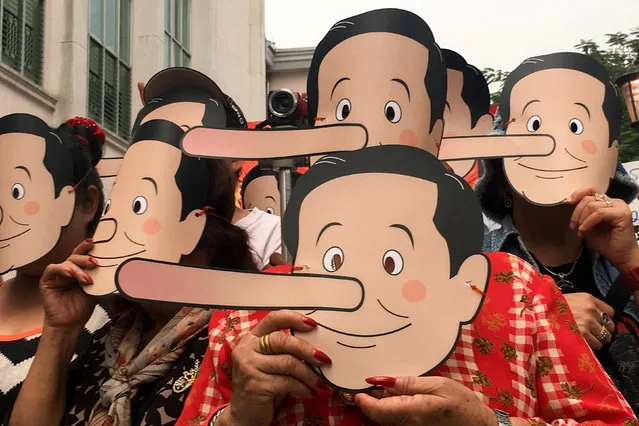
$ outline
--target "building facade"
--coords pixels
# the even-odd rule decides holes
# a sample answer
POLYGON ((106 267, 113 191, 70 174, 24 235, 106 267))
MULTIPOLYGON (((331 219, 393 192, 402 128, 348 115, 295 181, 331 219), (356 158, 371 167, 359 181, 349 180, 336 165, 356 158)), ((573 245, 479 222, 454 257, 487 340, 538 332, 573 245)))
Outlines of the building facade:
POLYGON ((249 120, 261 120, 265 117, 266 69, 264 42, 264 0, 0 0, 0 31, 2 38, 0 53, 0 116, 16 112, 32 113, 54 126, 76 115, 92 117, 105 128, 107 135, 106 157, 122 154, 126 148, 132 123, 141 103, 136 82, 147 80, 158 71, 169 66, 189 66, 211 76, 240 106, 249 120))
POLYGON ((277 48, 271 41, 266 41, 265 55, 266 65, 267 91, 285 88, 295 92, 306 92, 307 77, 315 47, 293 48, 277 48))
MULTIPOLYGON (((18 112, 34 114, 54 126, 74 116, 88 116, 101 124, 107 136, 104 157, 121 156, 127 147, 130 129, 141 104, 137 82, 146 81, 159 70, 171 66, 188 66, 209 75, 242 109, 248 120, 259 121, 265 118, 266 70, 264 35, 264 0, 0 0, 0 116, 18 112)), ((112 180, 105 180, 105 194, 109 194, 112 180)))

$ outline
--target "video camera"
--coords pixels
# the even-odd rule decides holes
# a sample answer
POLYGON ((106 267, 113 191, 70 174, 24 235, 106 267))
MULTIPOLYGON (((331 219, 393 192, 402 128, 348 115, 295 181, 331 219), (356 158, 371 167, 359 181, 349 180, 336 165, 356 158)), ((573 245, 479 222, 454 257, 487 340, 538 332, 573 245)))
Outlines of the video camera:
POLYGON ((308 102, 306 93, 294 92, 285 88, 269 91, 267 98, 267 122, 272 127, 290 126, 301 127, 308 127, 309 123, 308 112, 308 102))

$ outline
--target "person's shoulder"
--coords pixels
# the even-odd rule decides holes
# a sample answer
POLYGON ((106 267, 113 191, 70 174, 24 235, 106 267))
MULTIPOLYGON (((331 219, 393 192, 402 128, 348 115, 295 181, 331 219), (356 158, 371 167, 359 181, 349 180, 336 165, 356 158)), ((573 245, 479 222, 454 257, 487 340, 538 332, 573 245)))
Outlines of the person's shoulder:
POLYGON ((529 263, 515 255, 504 252, 483 253, 489 260, 490 266, 491 281, 496 281, 506 283, 516 283, 524 288, 527 292, 536 293, 545 293, 550 292, 554 294, 557 287, 553 280, 548 276, 544 275, 529 263))

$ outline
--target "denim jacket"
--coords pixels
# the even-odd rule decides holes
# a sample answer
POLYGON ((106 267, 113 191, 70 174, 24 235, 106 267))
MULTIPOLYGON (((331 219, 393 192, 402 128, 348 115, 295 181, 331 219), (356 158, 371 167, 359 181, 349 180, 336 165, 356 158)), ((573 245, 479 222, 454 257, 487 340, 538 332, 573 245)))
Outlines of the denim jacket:
MULTIPOLYGON (((483 251, 488 252, 500 251, 509 253, 517 256, 529 263, 539 270, 539 266, 525 246, 518 232, 514 226, 511 216, 505 216, 501 222, 501 227, 496 229, 491 230, 484 235, 483 251)), ((593 264, 593 271, 594 281, 602 294, 606 295, 619 275, 619 273, 608 261, 593 250, 586 247, 585 249, 593 264)), ((639 323, 639 310, 634 300, 634 295, 626 306, 624 312, 632 317, 639 323)))

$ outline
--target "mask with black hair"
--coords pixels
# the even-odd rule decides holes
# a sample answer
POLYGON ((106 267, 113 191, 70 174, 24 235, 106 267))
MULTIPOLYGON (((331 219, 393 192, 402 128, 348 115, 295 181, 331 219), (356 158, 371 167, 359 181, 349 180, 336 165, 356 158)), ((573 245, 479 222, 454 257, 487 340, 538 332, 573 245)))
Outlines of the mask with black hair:
MULTIPOLYGON (((257 208, 267 213, 280 216, 281 212, 280 201, 280 183, 278 177, 278 173, 269 168, 261 168, 258 164, 248 172, 242 181, 241 193, 242 203, 245 209, 249 210, 253 208, 257 208)), ((294 187, 295 183, 301 174, 292 171, 291 176, 291 187, 294 187)))
MULTIPOLYGON (((61 238, 63 229, 70 224, 77 203, 84 200, 90 185, 96 185, 100 198, 102 187, 94 168, 101 156, 101 140, 82 125, 63 124, 59 129, 52 129, 41 119, 29 114, 12 114, 0 118, 0 206, 0 274, 32 263, 44 257, 54 249, 61 238)), ((89 236, 95 225, 95 221, 86 228, 89 236)))
POLYGON ((205 160, 187 156, 180 151, 179 144, 184 132, 172 122, 163 120, 151 120, 140 126, 124 156, 109 199, 105 205, 104 214, 96 230, 94 247, 90 254, 101 263, 91 273, 95 284, 84 290, 94 295, 106 295, 115 291, 114 276, 115 270, 124 260, 134 257, 176 262, 193 251, 200 240, 207 220, 204 211, 210 191, 209 170, 205 160))
POLYGON ((308 76, 307 86, 310 120, 317 119, 317 126, 335 123, 360 123, 367 127, 371 146, 395 144, 415 146, 437 155, 443 129, 444 104, 446 99, 446 72, 444 60, 440 50, 427 23, 414 13, 399 9, 378 9, 341 20, 332 27, 315 49, 308 76))
POLYGON ((556 145, 554 151, 549 155, 541 157, 521 158, 516 157, 503 159, 504 172, 510 186, 519 196, 534 204, 541 205, 555 205, 563 203, 576 190, 591 186, 601 193, 605 193, 616 173, 621 117, 621 106, 616 89, 604 67, 592 57, 575 52, 564 52, 528 58, 510 73, 504 85, 500 101, 500 114, 507 124, 506 135, 517 134, 535 135, 543 133, 553 135, 556 145))
MULTIPOLYGON (((485 78, 479 69, 467 63, 465 59, 456 52, 446 49, 442 49, 443 54, 446 61, 447 73, 447 90, 446 107, 444 117, 445 124, 444 137, 472 136, 488 135, 492 129, 493 117, 490 113, 490 97, 489 88, 485 78)), ((476 164, 476 160, 462 160, 448 162, 458 176, 466 177, 472 171, 476 164)))

